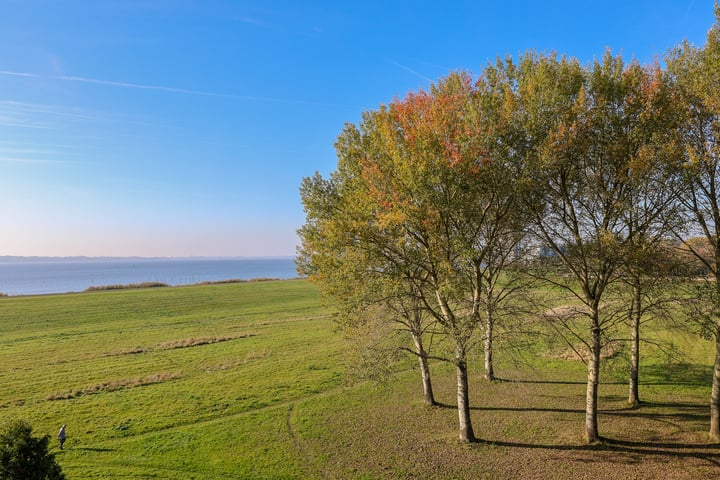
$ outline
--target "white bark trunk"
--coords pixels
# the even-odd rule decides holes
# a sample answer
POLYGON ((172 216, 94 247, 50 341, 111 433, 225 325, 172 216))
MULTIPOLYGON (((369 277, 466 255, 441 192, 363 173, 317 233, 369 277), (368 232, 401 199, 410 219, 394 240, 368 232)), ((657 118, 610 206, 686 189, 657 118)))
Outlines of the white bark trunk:
POLYGON ((469 394, 467 370, 466 360, 463 353, 462 357, 456 357, 457 384, 457 401, 459 421, 459 437, 462 442, 472 442, 476 441, 473 429, 470 415, 469 394))
POLYGON ((595 311, 593 321, 592 336, 590 348, 590 357, 588 361, 588 372, 586 396, 586 405, 585 438, 587 443, 593 443, 600 440, 598 429, 598 392, 599 376, 600 354, 600 329, 598 323, 597 313, 595 311))
POLYGON ((493 319, 489 307, 487 310, 485 330, 484 347, 484 378, 492 382, 495 378, 493 362, 493 319))
POLYGON ((709 433, 710 437, 713 441, 720 441, 720 327, 718 327, 715 338, 716 340, 716 354, 713 372, 713 377, 711 395, 711 408, 710 429, 709 433))
POLYGON ((639 372, 640 350, 640 331, 641 309, 641 294, 640 289, 637 285, 633 287, 633 296, 631 316, 631 358, 629 382, 629 390, 628 403, 632 405, 637 405, 640 403, 639 392, 639 372))
POLYGON ((424 402, 428 405, 433 406, 437 403, 435 402, 427 356, 423 346, 421 338, 414 333, 412 334, 421 373, 423 385, 423 390, 424 402))

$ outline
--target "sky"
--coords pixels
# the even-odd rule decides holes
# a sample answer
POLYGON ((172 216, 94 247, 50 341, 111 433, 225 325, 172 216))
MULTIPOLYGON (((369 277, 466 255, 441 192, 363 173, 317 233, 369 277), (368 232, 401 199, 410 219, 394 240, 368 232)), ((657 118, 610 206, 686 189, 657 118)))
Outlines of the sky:
POLYGON ((530 50, 576 57, 585 65, 602 56, 606 49, 644 64, 654 62, 683 40, 702 46, 714 20, 712 0, 594 1, 392 1, 96 0, 0 0, 0 256, 292 256, 299 241, 295 231, 305 222, 298 189, 303 177, 333 172, 337 163, 333 143, 346 122, 357 123, 364 112, 428 86, 453 70, 464 70, 477 75, 489 61, 530 50))

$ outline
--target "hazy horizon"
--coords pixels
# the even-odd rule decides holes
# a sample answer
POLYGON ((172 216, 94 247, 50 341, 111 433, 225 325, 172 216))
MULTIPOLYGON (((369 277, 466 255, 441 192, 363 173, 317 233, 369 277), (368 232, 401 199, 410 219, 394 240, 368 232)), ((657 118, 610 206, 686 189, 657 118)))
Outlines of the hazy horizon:
POLYGON ((27 256, 9 255, 0 255, 0 262, 4 261, 42 259, 43 260, 132 260, 136 259, 141 260, 191 260, 195 259, 202 260, 251 260, 255 259, 259 260, 286 259, 293 259, 297 256, 280 255, 270 256, 139 256, 135 255, 131 256, 87 256, 83 255, 61 256, 49 256, 31 255, 27 256))

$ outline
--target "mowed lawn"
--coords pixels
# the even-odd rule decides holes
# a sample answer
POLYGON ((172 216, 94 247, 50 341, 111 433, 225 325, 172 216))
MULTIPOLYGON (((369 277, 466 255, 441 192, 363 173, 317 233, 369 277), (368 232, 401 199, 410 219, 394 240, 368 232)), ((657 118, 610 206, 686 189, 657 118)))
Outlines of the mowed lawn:
POLYGON ((57 456, 69 478, 193 478, 294 477, 303 465, 287 426, 289 409, 297 401, 337 387, 342 382, 341 361, 343 345, 333 332, 332 318, 319 302, 316 291, 302 280, 135 290, 119 290, 77 294, 1 299, 0 304, 0 420, 22 417, 30 422, 38 433, 55 434, 61 424, 67 423, 68 438, 65 451, 57 456))
POLYGON ((585 374, 583 364, 547 355, 540 343, 512 356, 500 354, 497 372, 504 380, 491 384, 481 381, 479 364, 473 365, 471 384, 472 419, 480 443, 466 446, 458 442, 453 369, 443 364, 433 364, 436 395, 442 406, 429 409, 422 404, 419 375, 410 359, 400 364, 400 371, 385 384, 348 383, 343 375, 347 345, 335 328, 331 311, 321 305, 317 292, 308 281, 294 280, 134 290, 117 290, 78 294, 0 298, 0 422, 20 417, 31 422, 37 434, 51 434, 52 448, 69 479, 114 478, 130 479, 357 478, 687 478, 716 478, 720 473, 720 447, 707 443, 712 344, 688 335, 672 334, 673 341, 683 352, 683 365, 671 363, 650 349, 641 371, 641 408, 628 408, 621 362, 615 361, 602 372, 600 430, 606 442, 595 446, 583 446, 585 374), (60 453, 54 436, 62 423, 67 423, 66 449, 60 453))

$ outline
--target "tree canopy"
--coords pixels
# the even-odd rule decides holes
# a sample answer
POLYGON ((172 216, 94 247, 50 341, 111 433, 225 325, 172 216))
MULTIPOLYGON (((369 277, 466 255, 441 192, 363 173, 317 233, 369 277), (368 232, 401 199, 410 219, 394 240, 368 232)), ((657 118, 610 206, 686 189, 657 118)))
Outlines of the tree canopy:
POLYGON ((720 294, 720 201, 716 188, 720 181, 720 96, 720 28, 715 24, 703 49, 684 44, 670 54, 666 70, 658 64, 643 66, 607 52, 588 67, 571 58, 531 53, 489 64, 477 78, 466 72, 453 72, 429 87, 365 113, 358 125, 347 124, 336 142, 339 168, 326 179, 317 174, 303 181, 301 195, 307 217, 300 233, 299 265, 339 307, 341 322, 353 322, 371 313, 402 325, 412 337, 423 373, 427 403, 435 403, 428 394, 429 372, 423 363, 432 358, 449 361, 456 366, 460 440, 475 441, 468 397, 468 354, 480 343, 485 353, 485 377, 492 381, 493 332, 499 313, 525 281, 540 280, 570 293, 583 307, 586 325, 579 330, 577 322, 566 323, 567 333, 584 344, 588 354, 584 437, 589 443, 601 440, 597 417, 601 348, 611 340, 606 332, 629 320, 633 339, 629 402, 638 403, 639 325, 647 306, 642 303, 650 278, 665 278, 673 272, 653 260, 674 241, 686 239, 688 219, 693 218, 710 248, 699 249, 693 241, 682 244, 716 276, 707 325, 718 343, 712 394, 711 436, 717 439, 720 419, 720 317, 716 315, 720 294), (428 353, 422 342, 430 335, 442 337, 443 349, 428 353), (539 268, 542 252, 552 252, 554 269, 539 268), (618 294, 620 284, 631 286, 632 298, 618 294))

